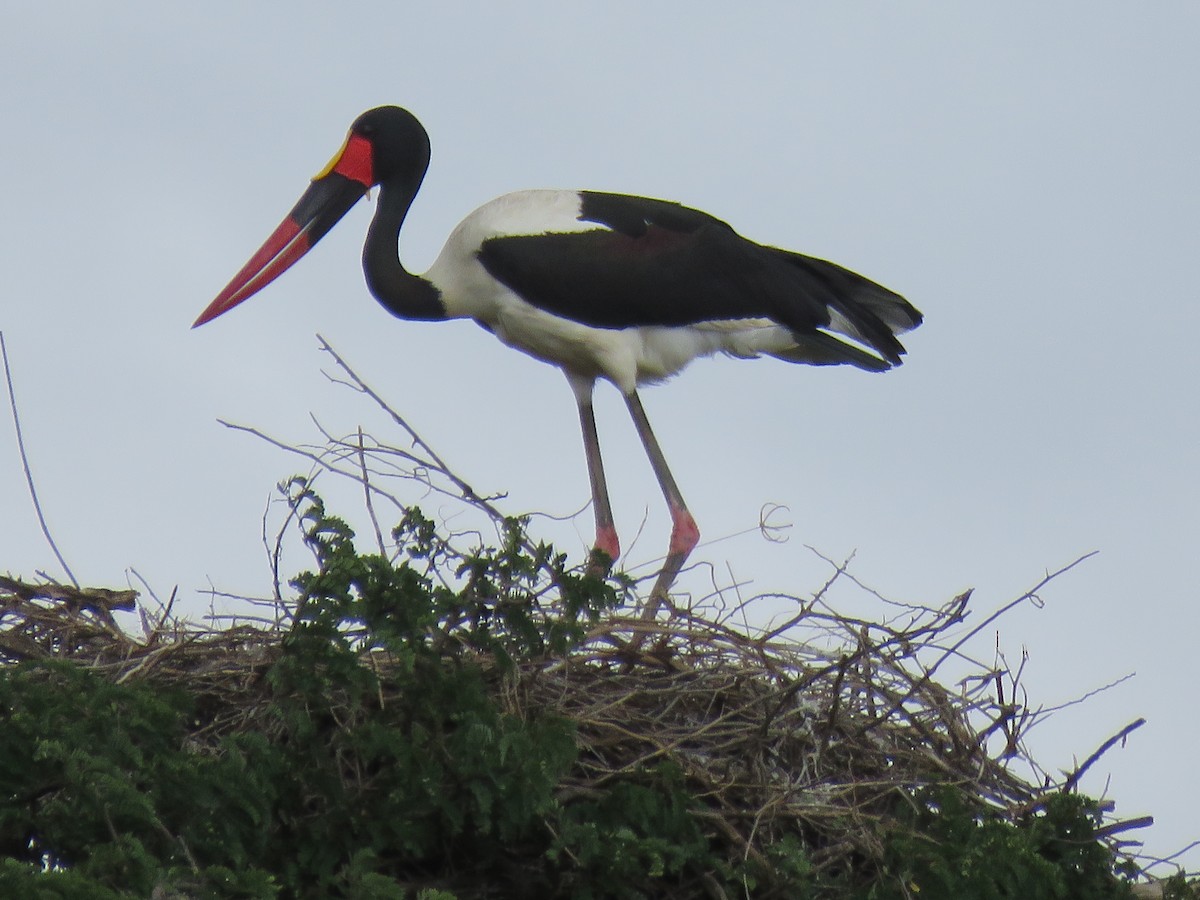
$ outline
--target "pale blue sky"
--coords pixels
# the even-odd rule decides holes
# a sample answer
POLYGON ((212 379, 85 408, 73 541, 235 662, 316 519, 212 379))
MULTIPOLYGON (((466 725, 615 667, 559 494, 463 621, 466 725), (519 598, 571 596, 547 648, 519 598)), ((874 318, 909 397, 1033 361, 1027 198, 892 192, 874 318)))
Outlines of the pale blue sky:
MULTIPOLYGON (((787 504, 795 526, 785 546, 748 536, 702 548, 696 554, 764 591, 811 592, 826 575, 806 544, 838 559, 856 550, 855 573, 890 598, 936 603, 975 585, 978 617, 1089 550, 1101 552, 1000 625, 1010 659, 1030 649, 1025 682, 1034 700, 1053 706, 1136 670, 1138 677, 1045 723, 1029 740, 1044 767, 1065 768, 1140 715, 1150 722, 1094 769, 1086 788, 1111 793, 1122 816, 1156 815, 1147 849, 1166 855, 1196 837, 1200 784, 1189 776, 1199 733, 1189 708, 1199 619, 1194 573, 1200 436, 1193 357, 1200 320, 1194 273, 1200 227, 1200 178, 1197 174, 1200 7, 1190 4, 741 4, 680 3, 526 4, 10 4, 0 36, 5 214, 0 220, 0 325, 8 341, 30 455, 51 527, 76 575, 89 584, 122 586, 132 565, 166 595, 174 584, 197 612, 210 582, 235 593, 267 590, 259 521, 274 482, 298 469, 290 458, 216 424, 218 415, 299 440, 312 438, 309 411, 345 431, 370 414, 324 381, 313 334, 321 331, 480 489, 509 492, 509 509, 568 513, 587 502, 587 483, 571 392, 556 371, 509 351, 471 323, 425 325, 394 322, 365 294, 357 257, 371 208, 364 203, 292 272, 240 309, 193 333, 187 326, 287 211, 362 109, 388 102, 412 108, 431 133, 434 163, 401 242, 409 266, 422 270, 456 222, 477 205, 505 191, 538 186, 620 190, 680 200, 726 218, 746 236, 837 260, 905 294, 928 318, 908 339, 908 365, 884 376, 764 362, 700 361, 672 384, 644 392, 647 409, 706 540, 752 528, 762 503, 787 504)), ((601 389, 597 407, 618 523, 633 563, 657 556, 670 525, 617 393, 601 389)), ((36 527, 8 423, 0 425, 0 569, 28 577, 55 564, 36 527)), ((587 515, 549 535, 581 553, 592 528, 587 515)))

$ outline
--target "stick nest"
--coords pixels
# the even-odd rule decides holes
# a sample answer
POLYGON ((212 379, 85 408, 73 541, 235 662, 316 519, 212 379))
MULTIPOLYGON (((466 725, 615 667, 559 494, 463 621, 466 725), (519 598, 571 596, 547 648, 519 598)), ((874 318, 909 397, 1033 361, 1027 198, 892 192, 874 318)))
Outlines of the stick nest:
MULTIPOLYGON (((1063 781, 1035 786, 1013 772, 1018 766, 1040 772, 1023 751, 1021 729, 1036 713, 1003 698, 1016 690, 1017 674, 996 669, 965 678, 953 692, 932 676, 955 651, 948 633, 965 620, 969 593, 937 609, 909 610, 904 628, 843 618, 823 607, 828 584, 786 621, 750 634, 709 610, 674 608, 668 618, 652 622, 617 613, 593 630, 587 643, 564 658, 527 662, 505 675, 493 668, 493 692, 507 713, 519 716, 552 712, 577 722, 578 761, 560 788, 560 798, 595 795, 610 782, 639 774, 665 760, 675 765, 702 806, 694 812, 707 834, 728 847, 731 857, 761 861, 761 848, 785 833, 804 833, 814 867, 837 869, 881 861, 881 830, 898 797, 926 784, 955 783, 1008 819, 1028 815, 1050 792, 1072 788, 1084 766, 1063 781), (631 650, 633 634, 643 635, 642 650, 631 650)), ((262 718, 272 699, 263 673, 279 656, 290 618, 217 628, 191 626, 136 606, 136 592, 34 584, 0 576, 0 666, 33 660, 70 659, 117 683, 137 679, 187 686, 207 712, 189 743, 215 752, 222 738, 245 730, 271 730, 262 718), (135 637, 118 625, 113 612, 138 610, 144 633, 135 637)), ((361 661, 380 674, 381 704, 392 699, 386 654, 365 650, 361 661)), ((1141 821, 1108 825, 1110 836, 1141 821)))
MULTIPOLYGON (((969 628, 969 591, 937 607, 888 604, 888 622, 860 620, 836 612, 828 598, 834 584, 859 586, 844 566, 830 562, 830 579, 808 598, 726 599, 721 591, 703 600, 673 604, 656 620, 617 611, 598 622, 584 643, 565 656, 520 663, 514 672, 491 667, 494 695, 506 712, 520 717, 550 712, 577 722, 578 760, 560 789, 561 799, 598 794, 605 786, 668 761, 676 767, 702 805, 694 812, 710 840, 728 848, 729 860, 762 860, 762 849, 786 833, 804 835, 813 867, 833 872, 880 863, 887 812, 922 785, 954 783, 1011 822, 1033 813, 1056 791, 1070 790, 1102 752, 1142 723, 1133 722, 1071 773, 1049 775, 1030 758, 1021 737, 1048 710, 1030 707, 1020 680, 1024 663, 1012 669, 997 648, 991 663, 970 658, 966 646, 1008 609, 1037 600, 1037 592, 1076 561, 969 628), (768 600, 791 609, 764 624, 747 606, 768 600), (953 689, 938 680, 945 663, 956 671, 953 689)), ((294 612, 279 587, 279 539, 275 541, 276 590, 269 615, 199 626, 171 618, 170 603, 151 613, 132 592, 83 589, 0 578, 0 666, 31 660, 70 659, 118 683, 134 679, 186 684, 208 711, 192 743, 215 751, 224 736, 260 727, 270 701, 264 673, 278 658, 294 612), (114 612, 138 612, 142 634, 119 627, 114 612)), ((387 501, 403 511, 411 503, 394 487, 398 482, 466 506, 499 524, 504 516, 443 463, 422 438, 322 341, 339 369, 331 379, 371 399, 407 436, 402 444, 378 442, 358 429, 340 438, 317 422, 323 443, 297 446, 234 425, 310 462, 313 472, 346 478, 363 492, 381 552, 389 553, 374 507, 387 501)), ((389 702, 388 657, 376 650, 364 650, 360 660, 380 674, 381 703, 389 702)), ((1107 822, 1099 832, 1115 849, 1125 847, 1114 835, 1150 821, 1107 822)), ((453 638, 453 622, 431 638, 453 638)), ((639 599, 631 595, 625 609, 637 611, 639 599)), ((552 584, 542 602, 553 607, 552 584)))

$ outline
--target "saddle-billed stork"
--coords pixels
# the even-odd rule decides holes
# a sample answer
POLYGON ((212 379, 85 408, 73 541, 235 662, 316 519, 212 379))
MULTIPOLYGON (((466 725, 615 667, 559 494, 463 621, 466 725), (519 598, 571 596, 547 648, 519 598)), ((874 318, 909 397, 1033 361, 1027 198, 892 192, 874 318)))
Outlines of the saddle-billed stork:
POLYGON ((431 160, 427 131, 409 111, 386 105, 357 117, 344 144, 254 256, 199 316, 193 327, 205 324, 258 292, 302 257, 372 187, 379 186, 378 206, 364 245, 363 263, 368 289, 387 310, 405 320, 473 319, 506 344, 562 368, 575 394, 582 428, 596 524, 595 549, 614 561, 620 553, 591 403, 596 379, 605 378, 621 391, 670 510, 673 526, 667 555, 643 614, 653 616, 700 537, 648 421, 636 388, 670 378, 695 358, 720 353, 745 359, 766 355, 790 362, 820 365, 845 364, 880 372, 900 363, 904 348, 895 336, 919 325, 923 316, 900 295, 831 262, 748 241, 718 218, 671 201, 591 191, 531 190, 504 195, 478 208, 455 228, 433 265, 423 276, 409 273, 398 259, 398 235, 431 160))

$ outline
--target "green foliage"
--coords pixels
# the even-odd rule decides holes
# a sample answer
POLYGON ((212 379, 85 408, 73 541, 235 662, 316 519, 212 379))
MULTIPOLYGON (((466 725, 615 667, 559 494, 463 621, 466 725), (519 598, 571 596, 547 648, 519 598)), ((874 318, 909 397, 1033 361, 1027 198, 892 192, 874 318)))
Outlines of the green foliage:
POLYGON ((1094 802, 1073 794, 1050 794, 1041 812, 1029 815, 1018 827, 1004 820, 956 787, 937 786, 916 790, 907 809, 884 835, 891 878, 865 895, 872 900, 919 896, 924 900, 938 900, 968 897, 984 900, 1019 897, 1025 900, 1110 900, 1132 896, 1128 884, 1114 877, 1114 860, 1110 851, 1093 834, 1100 815, 1094 802))
POLYGON ((398 566, 380 555, 357 553, 353 532, 345 522, 326 513, 323 502, 300 477, 288 484, 292 502, 306 526, 306 540, 318 557, 319 571, 300 575, 293 583, 302 593, 298 615, 303 624, 290 638, 291 643, 312 640, 311 652, 332 654, 351 667, 357 659, 342 652, 348 647, 385 649, 410 670, 420 662, 468 649, 487 656, 506 669, 516 660, 534 659, 546 655, 561 656, 580 641, 588 623, 619 602, 613 587, 598 577, 568 570, 565 557, 544 544, 526 549, 524 519, 505 520, 499 548, 479 548, 464 558, 455 554, 439 535, 434 523, 413 507, 393 531, 393 537, 404 549, 406 561, 398 566), (547 573, 556 587, 554 615, 536 617, 547 573), (464 584, 455 589, 408 563, 420 562, 425 572, 449 571, 464 584), (455 646, 443 640, 452 629, 455 646))
POLYGON ((0 896, 59 897, 147 896, 163 883, 200 883, 223 887, 220 896, 273 896, 270 878, 250 865, 258 842, 253 837, 266 813, 255 776, 236 755, 202 756, 185 751, 190 701, 185 694, 148 685, 117 686, 72 663, 49 662, 13 667, 0 678, 0 896), (223 861, 209 872, 191 863, 189 857, 223 861))
POLYGON ((654 895, 656 885, 675 882, 690 868, 702 871, 713 864, 711 848, 690 812, 697 804, 683 788, 682 780, 672 767, 664 765, 648 775, 646 783, 620 783, 597 798, 584 800, 563 808, 556 824, 557 835, 546 854, 549 863, 563 866, 561 886, 570 888, 569 896, 589 900, 596 898, 633 898, 654 895))
POLYGON ((501 708, 497 686, 524 664, 568 655, 590 623, 618 602, 614 589, 598 578, 568 571, 564 559, 545 546, 529 547, 520 521, 506 522, 498 546, 461 555, 445 543, 433 523, 414 510, 396 527, 399 561, 356 551, 353 532, 298 478, 289 488, 318 568, 298 576, 296 618, 255 689, 253 714, 238 708, 238 728, 215 729, 211 696, 146 680, 112 681, 78 663, 42 662, 0 669, 0 897, 118 900, 136 897, 286 898, 333 897, 451 900, 487 894, 591 899, 713 895, 793 898, 1117 898, 1128 894, 1112 876, 1112 856, 1095 838, 1096 808, 1076 797, 1057 797, 1017 826, 990 814, 957 789, 932 786, 900 800, 879 825, 885 875, 864 886, 863 871, 813 865, 814 850, 797 826, 764 827, 752 854, 706 826, 704 803, 677 767, 665 761, 581 792, 559 793, 577 759, 574 724, 541 710, 514 715, 501 708), (541 608, 550 584, 554 605, 541 608))
POLYGON ((1200 879, 1193 878, 1190 880, 1182 874, 1178 874, 1166 879, 1162 883, 1164 890, 1163 896, 1164 900, 1200 900, 1200 879))

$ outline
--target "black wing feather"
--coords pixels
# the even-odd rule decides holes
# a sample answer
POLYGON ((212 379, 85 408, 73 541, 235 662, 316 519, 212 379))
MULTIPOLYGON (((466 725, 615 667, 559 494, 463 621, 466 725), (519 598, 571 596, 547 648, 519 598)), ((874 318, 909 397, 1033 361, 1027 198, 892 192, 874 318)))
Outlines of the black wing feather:
POLYGON ((594 231, 502 237, 485 241, 478 254, 487 271, 534 306, 594 327, 619 328, 642 325, 681 326, 707 321, 766 317, 804 336, 830 325, 829 309, 836 309, 855 327, 862 339, 895 364, 903 350, 893 333, 893 325, 903 321, 920 322, 920 314, 898 295, 846 269, 824 261, 754 243, 741 237, 726 223, 703 212, 666 201, 584 191, 580 219, 604 226, 594 231), (888 307, 901 304, 895 315, 881 316, 876 306, 888 307))

